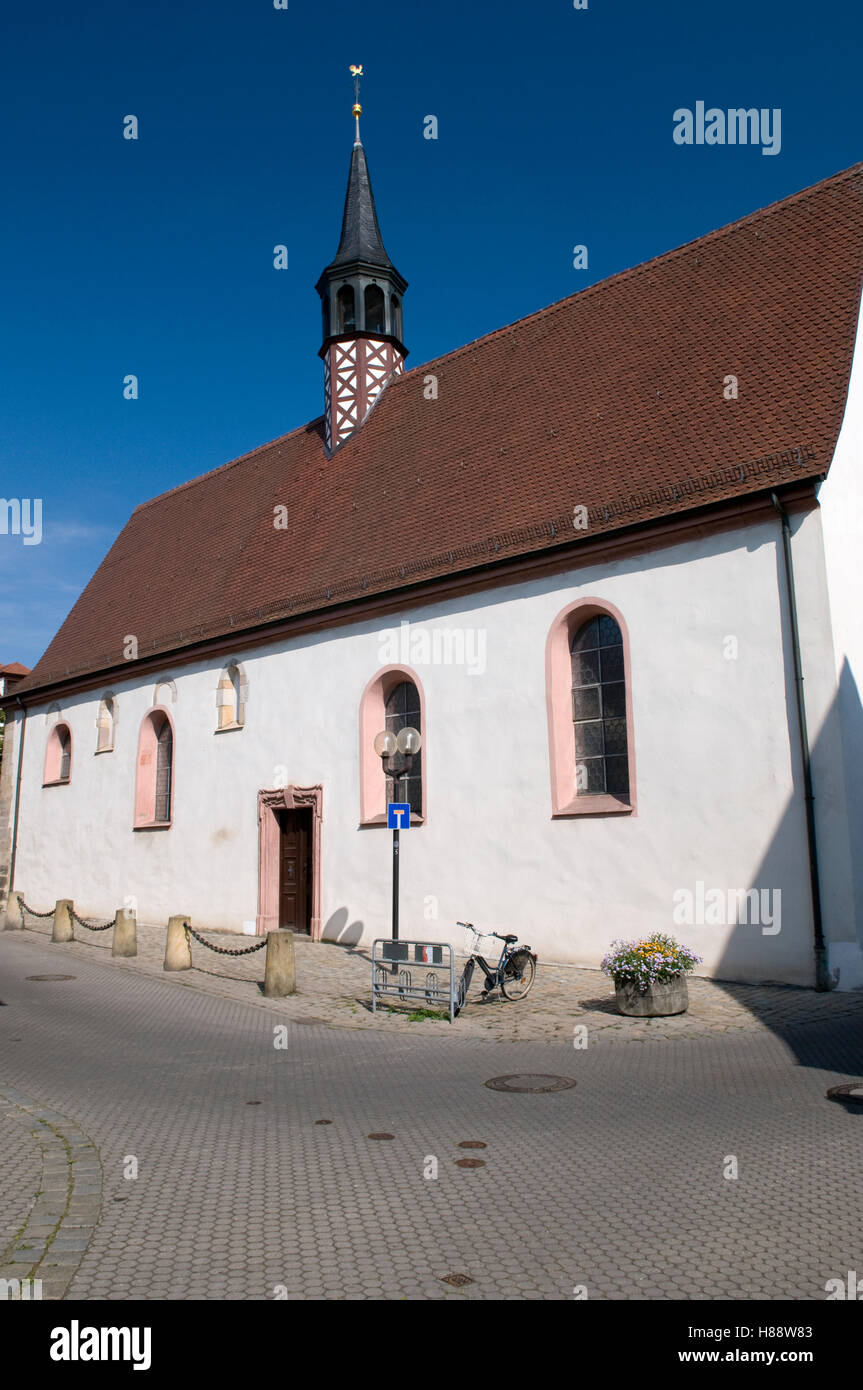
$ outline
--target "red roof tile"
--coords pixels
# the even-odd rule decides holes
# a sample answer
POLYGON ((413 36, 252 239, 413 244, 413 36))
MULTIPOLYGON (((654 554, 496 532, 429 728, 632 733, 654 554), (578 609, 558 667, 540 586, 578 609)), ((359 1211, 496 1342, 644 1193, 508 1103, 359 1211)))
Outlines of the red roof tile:
POLYGON ((859 301, 863 258, 863 165, 858 165, 742 220, 568 298, 391 381, 361 429, 329 459, 324 454, 320 419, 138 507, 21 691, 117 664, 128 633, 137 636, 140 656, 169 651, 286 614, 311 611, 440 576, 611 531, 828 471, 846 400, 859 301), (739 378, 739 400, 723 399, 723 379, 731 373, 739 378), (571 529, 575 505, 590 509, 587 532, 571 529), (274 507, 288 506, 288 529, 274 529, 274 507), (424 380, 438 377, 438 400, 425 399, 424 380))

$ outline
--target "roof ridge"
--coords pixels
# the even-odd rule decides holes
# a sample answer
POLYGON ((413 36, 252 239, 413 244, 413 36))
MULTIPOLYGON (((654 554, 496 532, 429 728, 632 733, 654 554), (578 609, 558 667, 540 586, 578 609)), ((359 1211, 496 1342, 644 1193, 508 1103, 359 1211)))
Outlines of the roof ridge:
POLYGON ((218 473, 248 460, 277 444, 287 441, 295 435, 312 431, 315 425, 324 423, 324 416, 320 415, 284 434, 253 448, 245 453, 181 483, 136 505, 131 516, 172 495, 206 480, 218 473))
MULTIPOLYGON (((863 160, 763 207, 637 264, 618 271, 593 284, 540 308, 521 318, 499 327, 439 356, 413 366, 388 381, 386 395, 393 396, 401 384, 412 379, 416 373, 446 362, 504 334, 514 332, 533 321, 560 311, 577 299, 592 296, 613 282, 645 273, 661 261, 669 261, 694 247, 730 233, 746 224, 771 214, 778 208, 813 196, 826 185, 841 182, 863 172, 863 160)), ((290 439, 295 435, 310 431, 325 418, 320 415, 286 433, 138 504, 133 511, 132 515, 184 489, 205 481, 219 472, 248 461, 265 450, 290 439)), ((356 441, 361 430, 357 429, 339 448, 356 441)), ((376 399, 375 404, 385 395, 382 390, 376 399)))
POLYGON ((499 327, 437 357, 412 367, 402 374, 402 380, 415 372, 446 361, 502 334, 513 331, 545 315, 550 315, 577 299, 592 295, 614 282, 643 273, 661 261, 669 261, 696 246, 725 235, 751 222, 771 214, 778 208, 804 199, 815 194, 828 184, 841 182, 863 172, 863 160, 851 166, 746 214, 741 217, 643 261, 611 274, 593 284, 542 307, 521 318, 499 327))

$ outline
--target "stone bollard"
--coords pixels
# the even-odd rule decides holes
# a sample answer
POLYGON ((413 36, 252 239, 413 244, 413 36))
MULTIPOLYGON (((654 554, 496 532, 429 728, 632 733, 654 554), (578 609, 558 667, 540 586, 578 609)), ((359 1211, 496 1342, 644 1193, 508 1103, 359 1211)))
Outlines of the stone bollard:
POLYGON ((166 942, 166 948, 163 969, 167 971, 189 970, 192 966, 190 942, 185 929, 190 923, 190 918, 186 915, 173 915, 169 920, 166 942))
POLYGON ((294 933, 286 928, 268 931, 267 938, 264 992, 266 997, 282 997, 296 992, 296 972, 294 942, 294 933))
POLYGON ((24 930, 24 920, 22 904, 25 896, 23 892, 14 891, 9 894, 6 908, 5 919, 5 930, 24 930))
POLYGON ((69 910, 73 907, 73 900, 56 900, 53 922, 52 943, 64 943, 74 939, 73 925, 69 910))
POLYGON ((112 956, 121 957, 132 957, 137 956, 137 943, 136 914, 134 910, 122 908, 117 910, 112 941, 112 956))

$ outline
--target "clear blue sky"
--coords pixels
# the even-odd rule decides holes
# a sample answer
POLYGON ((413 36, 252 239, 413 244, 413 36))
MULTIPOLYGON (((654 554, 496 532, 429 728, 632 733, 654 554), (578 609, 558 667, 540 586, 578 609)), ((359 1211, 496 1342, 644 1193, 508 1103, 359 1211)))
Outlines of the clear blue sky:
POLYGON ((410 3, 387 0, 291 0, 285 12, 266 0, 41 0, 5 7, 0 77, 2 127, 0 495, 43 499, 43 543, 0 534, 0 660, 34 664, 132 510, 144 500, 318 416, 323 409, 317 276, 336 250, 352 139, 350 62, 365 65, 362 130, 387 251, 411 284, 405 299, 405 334, 411 367, 849 166, 861 157, 860 70, 863 10, 859 0, 589 0, 585 11, 566 0, 410 3), (775 157, 745 146, 679 146, 672 140, 672 112, 701 100, 714 107, 782 108, 782 147, 775 157), (573 269, 572 246, 588 245, 589 270, 573 269), (123 400, 125 374, 139 376, 140 399, 123 400), (289 270, 272 268, 276 243, 289 247, 289 270), (423 139, 423 117, 438 116, 439 140, 423 139), (125 115, 139 118, 139 140, 123 140, 125 115))

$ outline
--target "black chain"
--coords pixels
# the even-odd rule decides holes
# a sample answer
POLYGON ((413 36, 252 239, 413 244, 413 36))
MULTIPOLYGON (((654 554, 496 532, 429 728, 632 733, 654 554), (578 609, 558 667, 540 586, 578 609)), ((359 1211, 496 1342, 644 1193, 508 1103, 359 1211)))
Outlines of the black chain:
POLYGON ((99 932, 107 930, 114 926, 116 922, 116 916, 110 921, 101 925, 94 925, 84 920, 70 906, 69 914, 72 919, 81 926, 93 932, 99 932))
POLYGON ((250 954, 264 948, 267 943, 266 937, 259 943, 248 948, 231 949, 229 948, 222 948, 213 945, 200 936, 190 925, 185 928, 199 943, 216 953, 232 956, 238 956, 250 954))
POLYGON ((32 916, 38 918, 46 918, 54 915, 55 908, 48 909, 48 911, 43 913, 37 912, 28 906, 23 899, 19 899, 22 909, 23 909, 32 916))

